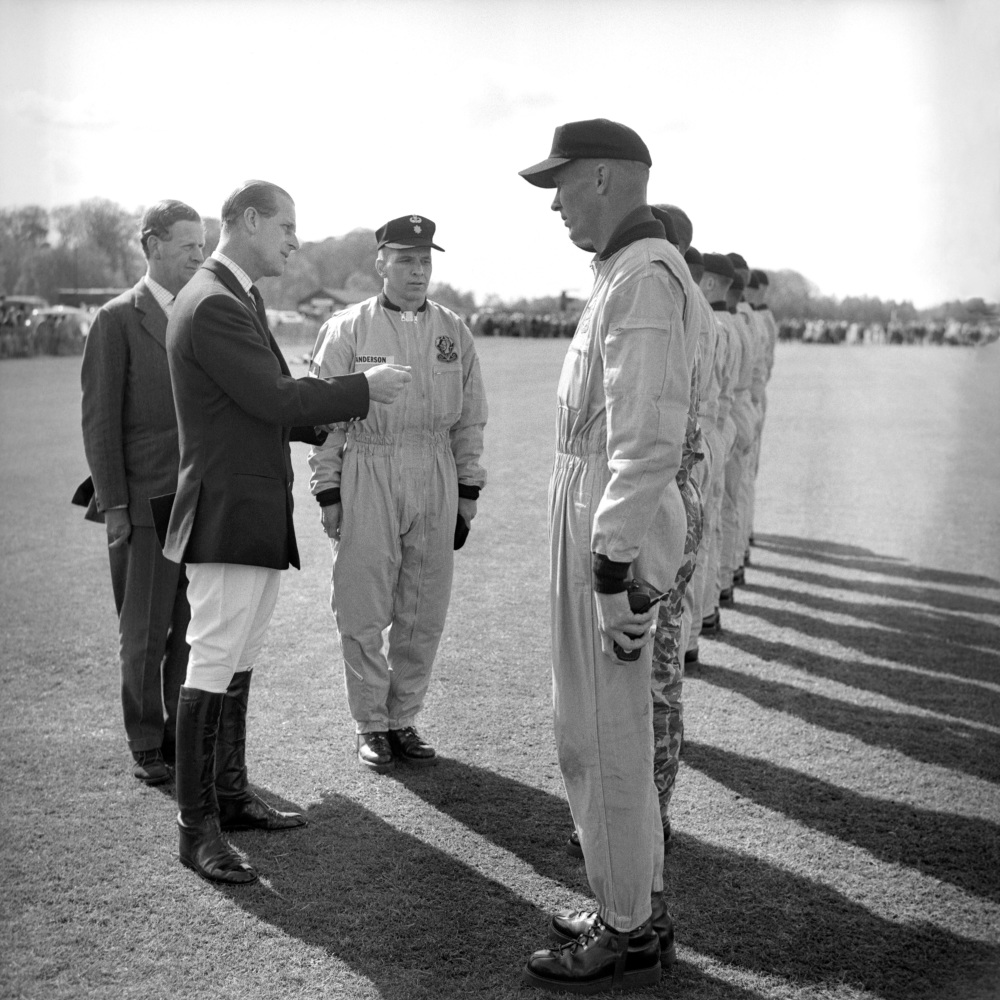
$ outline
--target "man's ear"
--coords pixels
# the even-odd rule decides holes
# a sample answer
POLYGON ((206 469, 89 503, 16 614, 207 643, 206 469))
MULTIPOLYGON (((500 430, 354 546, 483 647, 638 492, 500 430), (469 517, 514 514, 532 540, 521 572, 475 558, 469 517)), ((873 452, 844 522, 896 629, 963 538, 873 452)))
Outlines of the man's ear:
POLYGON ((243 222, 249 233, 255 232, 258 226, 259 216, 257 209, 252 206, 248 206, 243 213, 243 222))

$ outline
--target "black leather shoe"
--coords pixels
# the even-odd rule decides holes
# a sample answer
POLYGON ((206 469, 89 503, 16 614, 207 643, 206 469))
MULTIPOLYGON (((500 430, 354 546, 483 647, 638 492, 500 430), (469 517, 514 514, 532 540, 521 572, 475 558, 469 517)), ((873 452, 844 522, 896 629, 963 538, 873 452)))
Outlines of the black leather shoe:
POLYGON ((393 755, 387 732, 369 732, 358 734, 357 739, 357 756, 360 763, 369 769, 379 772, 389 771, 393 766, 393 755))
POLYGON ((566 851, 569 856, 579 859, 583 859, 584 855, 580 841, 578 832, 575 828, 567 839, 566 846, 566 851))
POLYGON ((297 828, 307 825, 307 821, 301 813, 293 812, 282 812, 275 809, 254 793, 248 792, 245 797, 230 799, 217 790, 218 801, 220 810, 220 826, 222 830, 234 830, 257 829, 274 831, 297 828))
MULTIPOLYGON (((674 924, 665 903, 662 893, 651 893, 652 914, 649 923, 659 939, 661 965, 668 967, 674 963, 676 959, 674 924)), ((599 917, 595 911, 566 911, 551 917, 549 930, 551 942, 558 946, 574 940, 589 931, 599 917)), ((665 831, 668 838, 670 833, 665 831)))
POLYGON ((733 573, 733 586, 741 586, 745 585, 745 569, 741 566, 733 573))
POLYGON ((658 984, 661 974, 659 939, 649 920, 632 932, 614 930, 594 914, 594 919, 580 936, 549 950, 536 951, 528 961, 522 977, 526 984, 548 990, 589 994, 615 989, 633 989, 658 984))
POLYGON ((209 816, 196 827, 189 827, 178 821, 180 837, 179 860, 208 881, 243 885, 258 881, 257 872, 247 863, 242 861, 221 834, 218 816, 209 816))
POLYGON ((735 602, 734 597, 734 592, 732 587, 720 591, 719 600, 720 606, 733 606, 735 602))
POLYGON ((434 748, 425 741, 417 732, 413 726, 395 730, 388 730, 388 739, 394 755, 400 759, 415 765, 424 765, 433 763, 436 756, 434 748))
POLYGON ((704 617, 702 621, 702 634, 706 636, 716 635, 722 632, 720 608, 716 607, 711 615, 704 617))
POLYGON ((684 660, 685 665, 691 665, 699 663, 699 651, 697 647, 692 649, 688 649, 685 653, 684 660))
POLYGON ((157 749, 142 751, 133 751, 134 762, 132 770, 134 777, 151 786, 162 784, 170 780, 170 773, 161 750, 157 749))

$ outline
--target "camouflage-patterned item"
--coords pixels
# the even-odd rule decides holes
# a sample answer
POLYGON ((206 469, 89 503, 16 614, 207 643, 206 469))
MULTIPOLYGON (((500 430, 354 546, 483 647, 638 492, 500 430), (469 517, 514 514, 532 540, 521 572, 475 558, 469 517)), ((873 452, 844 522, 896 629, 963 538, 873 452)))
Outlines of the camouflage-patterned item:
POLYGON ((701 491, 689 473, 704 456, 697 449, 702 437, 697 418, 698 394, 698 361, 693 370, 691 401, 680 469, 676 479, 685 508, 687 528, 683 560, 670 593, 659 605, 653 647, 651 689, 653 708, 654 756, 654 778, 659 798, 661 818, 665 828, 668 823, 668 808, 677 776, 683 733, 683 706, 682 702, 683 658, 681 639, 684 594, 693 575, 702 535, 703 512, 701 491))

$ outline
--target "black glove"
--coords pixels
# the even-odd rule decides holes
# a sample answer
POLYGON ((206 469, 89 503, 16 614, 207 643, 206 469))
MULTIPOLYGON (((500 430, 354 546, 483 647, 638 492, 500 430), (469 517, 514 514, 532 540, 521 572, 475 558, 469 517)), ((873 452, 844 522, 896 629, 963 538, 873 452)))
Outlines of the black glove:
POLYGON ((457 518, 454 541, 454 549, 458 550, 462 548, 470 532, 470 528, 468 524, 459 513, 457 518))

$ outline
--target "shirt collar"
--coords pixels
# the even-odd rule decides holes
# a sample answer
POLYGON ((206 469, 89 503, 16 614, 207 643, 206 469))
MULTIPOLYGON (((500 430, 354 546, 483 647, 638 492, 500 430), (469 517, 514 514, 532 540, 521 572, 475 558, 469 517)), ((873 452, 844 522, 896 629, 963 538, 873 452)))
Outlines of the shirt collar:
MULTIPOLYGON (((397 312, 402 312, 403 310, 389 299, 383 290, 378 296, 379 303, 386 309, 397 312)), ((420 312, 424 312, 428 306, 426 297, 419 308, 415 311, 420 312)))
POLYGON ((153 279, 147 272, 144 276, 145 283, 150 292, 167 317, 169 318, 175 297, 174 295, 153 279))
POLYGON ((648 205, 643 205, 628 213, 621 221, 613 233, 608 244, 598 259, 603 262, 625 247, 641 239, 652 238, 666 239, 665 228, 653 215, 648 205))
POLYGON ((234 262, 219 250, 212 251, 211 257, 224 265, 231 271, 238 281, 245 292, 250 296, 253 282, 242 268, 234 262))

